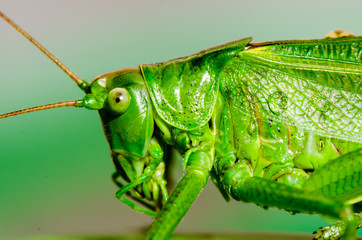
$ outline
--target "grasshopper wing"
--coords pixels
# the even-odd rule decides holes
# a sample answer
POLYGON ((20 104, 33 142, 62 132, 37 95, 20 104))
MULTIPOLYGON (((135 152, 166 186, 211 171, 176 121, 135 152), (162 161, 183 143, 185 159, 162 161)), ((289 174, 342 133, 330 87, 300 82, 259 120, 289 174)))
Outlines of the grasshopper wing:
POLYGON ((254 114, 252 108, 244 108, 245 104, 251 106, 257 101, 261 106, 264 116, 275 121, 281 121, 286 124, 294 126, 302 130, 323 136, 332 137, 349 141, 362 142, 362 92, 361 88, 362 82, 362 37, 343 37, 334 39, 286 41, 252 44, 244 51, 240 52, 225 66, 221 84, 223 91, 228 93, 230 99, 234 99, 230 105, 242 115, 249 115, 254 114), (244 103, 238 99, 245 99, 249 104, 244 103))

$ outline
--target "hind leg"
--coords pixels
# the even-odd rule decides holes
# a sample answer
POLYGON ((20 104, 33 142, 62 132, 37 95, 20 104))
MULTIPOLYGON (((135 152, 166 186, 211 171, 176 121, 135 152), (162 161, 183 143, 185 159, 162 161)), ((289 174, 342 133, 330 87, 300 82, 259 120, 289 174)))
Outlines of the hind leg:
MULTIPOLYGON (((347 204, 354 204, 362 201, 362 150, 358 148, 358 150, 348 153, 331 161, 322 168, 315 171, 307 180, 304 186, 304 189, 327 196, 347 204)), ((338 222, 336 224, 322 228, 315 232, 315 239, 339 239, 342 237, 344 229, 348 227, 344 222, 338 222)), ((353 225, 349 231, 353 231, 357 228, 361 227, 362 223, 362 213, 356 213, 354 222, 351 224, 353 225)), ((361 211, 358 208, 354 211, 361 211)))
MULTIPOLYGON (((343 224, 336 226, 333 230, 336 236, 342 236, 346 239, 350 240, 355 238, 358 219, 355 220, 355 213, 352 209, 351 205, 360 201, 362 188, 362 179, 361 175, 362 169, 362 160, 361 149, 335 159, 319 170, 314 172, 306 182, 302 188, 298 188, 260 177, 250 176, 247 164, 240 162, 235 164, 234 169, 227 171, 223 177, 226 188, 231 196, 235 199, 240 201, 249 202, 268 207, 278 207, 293 212, 315 213, 342 220, 343 224)), ((324 238, 328 240, 334 238, 324 238)))

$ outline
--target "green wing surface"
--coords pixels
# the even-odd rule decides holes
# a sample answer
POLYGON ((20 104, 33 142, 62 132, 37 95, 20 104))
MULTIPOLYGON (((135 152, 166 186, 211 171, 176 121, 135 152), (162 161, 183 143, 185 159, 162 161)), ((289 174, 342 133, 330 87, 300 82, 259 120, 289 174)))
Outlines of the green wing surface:
POLYGON ((286 41, 252 44, 245 50, 238 53, 224 68, 221 86, 224 93, 230 98, 247 99, 248 104, 234 102, 233 108, 238 107, 244 116, 255 114, 252 108, 256 103, 263 107, 264 115, 273 121, 281 121, 286 124, 294 126, 305 131, 323 136, 332 137, 349 141, 362 142, 362 118, 361 114, 362 102, 361 86, 362 82, 362 37, 346 37, 333 39, 286 41))

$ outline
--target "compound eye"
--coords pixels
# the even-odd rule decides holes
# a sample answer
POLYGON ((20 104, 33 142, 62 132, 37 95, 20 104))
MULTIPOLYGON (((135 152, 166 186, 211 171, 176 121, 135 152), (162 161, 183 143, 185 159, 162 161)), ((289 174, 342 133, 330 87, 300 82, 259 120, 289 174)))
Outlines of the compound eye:
POLYGON ((122 114, 127 110, 130 103, 131 98, 128 92, 125 88, 115 88, 109 92, 107 100, 109 109, 113 114, 122 114))

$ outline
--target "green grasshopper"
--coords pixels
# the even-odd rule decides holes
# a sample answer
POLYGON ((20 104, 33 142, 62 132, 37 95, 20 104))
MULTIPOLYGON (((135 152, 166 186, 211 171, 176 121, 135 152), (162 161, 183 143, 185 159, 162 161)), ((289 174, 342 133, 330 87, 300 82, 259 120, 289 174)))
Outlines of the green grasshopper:
POLYGON ((83 99, 39 106, 0 115, 3 118, 34 111, 66 106, 82 107, 99 112, 116 170, 112 177, 120 189, 116 194, 117 198, 132 208, 156 218, 146 235, 146 239, 168 239, 210 177, 227 202, 231 198, 239 201, 255 203, 265 208, 276 207, 292 213, 299 212, 317 214, 336 219, 337 223, 316 232, 315 239, 355 239, 356 229, 361 226, 362 176, 362 135, 361 99, 362 69, 362 37, 349 36, 333 36, 318 40, 300 40, 251 43, 250 37, 211 48, 193 55, 155 64, 147 64, 119 70, 96 77, 90 84, 78 77, 12 21, 0 12, 0 16, 13 26, 40 49, 71 77, 86 94, 83 99), (170 161, 168 152, 172 148, 179 150, 184 157, 183 161, 184 175, 171 192, 167 185, 167 167, 170 161))

